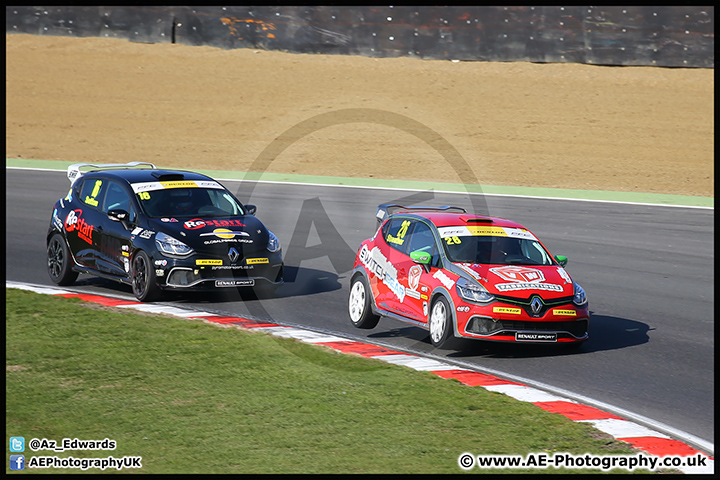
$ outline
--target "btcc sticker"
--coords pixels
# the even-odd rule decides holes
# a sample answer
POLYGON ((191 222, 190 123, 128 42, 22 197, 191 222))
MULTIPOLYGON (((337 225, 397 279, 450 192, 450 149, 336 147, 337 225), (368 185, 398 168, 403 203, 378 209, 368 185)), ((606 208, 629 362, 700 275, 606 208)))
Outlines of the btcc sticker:
POLYGON ((482 226, 457 226, 453 227, 442 227, 437 229, 441 238, 469 236, 499 236, 537 240, 535 236, 527 230, 523 229, 508 227, 482 226))
POLYGON ((265 264, 269 263, 269 259, 267 258, 249 258, 245 260, 248 265, 255 264, 265 264))
POLYGON ((197 259, 196 261, 196 265, 222 265, 223 261, 220 259, 197 259))
POLYGON ((516 314, 520 314, 522 313, 522 309, 518 308, 506 307, 499 307, 495 306, 497 307, 493 307, 493 313, 499 313, 516 314))
POLYGON ((203 188, 224 189, 224 187, 217 182, 213 181, 195 180, 197 181, 181 181, 159 182, 144 182, 131 184, 131 185, 135 194, 136 193, 160 190, 175 188, 203 188))
POLYGON ((367 269, 371 273, 375 275, 383 281, 386 285, 397 297, 401 303, 404 302, 406 291, 405 287, 401 285, 397 278, 397 270, 387 259, 376 246, 370 252, 365 244, 363 245, 359 254, 359 259, 367 269))

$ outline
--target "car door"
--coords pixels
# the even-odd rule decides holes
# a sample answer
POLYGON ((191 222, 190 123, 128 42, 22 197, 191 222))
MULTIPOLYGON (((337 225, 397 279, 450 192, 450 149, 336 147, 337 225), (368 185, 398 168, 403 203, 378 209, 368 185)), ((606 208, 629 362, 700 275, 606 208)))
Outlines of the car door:
POLYGON ((69 211, 64 224, 67 239, 76 261, 81 265, 96 269, 97 250, 99 243, 98 229, 102 227, 105 216, 99 209, 100 203, 104 195, 107 182, 103 179, 95 177, 83 179, 76 202, 73 202, 73 208, 69 211))
POLYGON ((403 254, 402 260, 398 262, 398 276, 401 284, 406 285, 404 307, 409 310, 409 316, 418 321, 426 322, 428 315, 428 304, 429 294, 433 284, 432 271, 438 266, 440 259, 436 240, 430 226, 421 220, 413 220, 410 226, 410 232, 407 237, 407 247, 403 254), (430 255, 430 262, 425 265, 414 262, 411 257, 412 252, 422 252, 430 255))
POLYGON ((407 233, 411 224, 411 220, 401 217, 389 219, 381 230, 383 240, 376 243, 380 250, 371 252, 374 261, 379 267, 375 271, 371 279, 377 292, 376 302, 380 307, 409 317, 409 310, 403 306, 405 298, 405 289, 399 278, 400 274, 397 268, 404 260, 404 252, 407 246, 406 239, 407 233))
POLYGON ((127 230, 122 222, 111 220, 108 216, 108 212, 121 210, 128 213, 126 225, 135 223, 136 211, 130 194, 120 183, 108 179, 106 187, 106 192, 102 202, 102 212, 105 216, 102 228, 98 228, 98 241, 96 259, 96 268, 100 271, 119 276, 126 276, 129 271, 129 262, 131 239, 131 230, 127 230))

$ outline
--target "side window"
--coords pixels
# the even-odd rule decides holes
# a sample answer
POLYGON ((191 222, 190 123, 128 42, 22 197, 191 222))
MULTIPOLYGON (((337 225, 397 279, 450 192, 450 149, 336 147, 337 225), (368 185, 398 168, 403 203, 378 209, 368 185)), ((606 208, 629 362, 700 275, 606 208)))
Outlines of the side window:
POLYGON ((129 211, 130 207, 130 199, 129 195, 121 185, 113 181, 107 181, 107 192, 102 210, 106 213, 112 210, 122 210, 129 211))
POLYGON ((99 208, 101 201, 106 190, 106 186, 107 182, 102 179, 92 178, 90 179, 85 179, 80 193, 79 202, 92 206, 92 207, 99 208))
POLYGON ((415 251, 422 251, 430 254, 432 258, 431 261, 431 266, 436 267, 438 266, 440 257, 437 250, 434 236, 431 229, 427 224, 417 221, 419 222, 414 222, 415 226, 408 241, 408 254, 415 251))
POLYGON ((408 219, 400 218, 396 218, 387 222, 383 228, 383 238, 391 247, 404 253, 407 251, 407 234, 412 222, 408 219))

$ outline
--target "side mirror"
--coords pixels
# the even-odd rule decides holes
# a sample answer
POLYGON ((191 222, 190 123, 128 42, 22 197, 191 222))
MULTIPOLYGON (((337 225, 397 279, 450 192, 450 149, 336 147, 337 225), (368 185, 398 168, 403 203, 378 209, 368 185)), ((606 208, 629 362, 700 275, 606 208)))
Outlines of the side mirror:
POLYGON ((556 255, 555 258, 558 263, 562 266, 564 267, 567 263, 568 262, 568 258, 565 256, 560 255, 556 255))
POLYGON ((431 255, 423 250, 417 250, 410 253, 410 256, 413 262, 424 265, 430 265, 431 255))
POLYGON ((255 205, 249 204, 245 204, 244 207, 246 211, 246 214, 251 215, 255 215, 255 214, 257 211, 257 206, 255 205))
POLYGON ((113 221, 120 222, 127 231, 129 228, 129 214, 127 211, 119 209, 113 209, 108 212, 108 218, 113 221))

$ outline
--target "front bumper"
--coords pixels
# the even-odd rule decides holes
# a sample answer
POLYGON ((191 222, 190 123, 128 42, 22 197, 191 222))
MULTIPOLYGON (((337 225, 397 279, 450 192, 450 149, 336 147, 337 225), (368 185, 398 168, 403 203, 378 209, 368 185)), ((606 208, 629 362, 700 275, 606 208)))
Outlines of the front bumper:
POLYGON ((580 307, 571 304, 547 310, 541 316, 533 317, 523 310, 515 305, 510 305, 494 303, 488 306, 462 305, 457 308, 458 333, 461 337, 481 339, 504 342, 533 343, 557 343, 580 342, 587 340, 589 335, 589 311, 587 305, 580 307))
POLYGON ((205 257, 201 259, 192 257, 184 260, 170 260, 163 258, 155 261, 155 274, 158 286, 162 289, 203 291, 227 287, 250 287, 273 284, 278 285, 283 283, 283 262, 280 254, 271 254, 267 257, 244 259, 234 264, 228 264, 227 260, 217 259, 212 259, 205 257))

